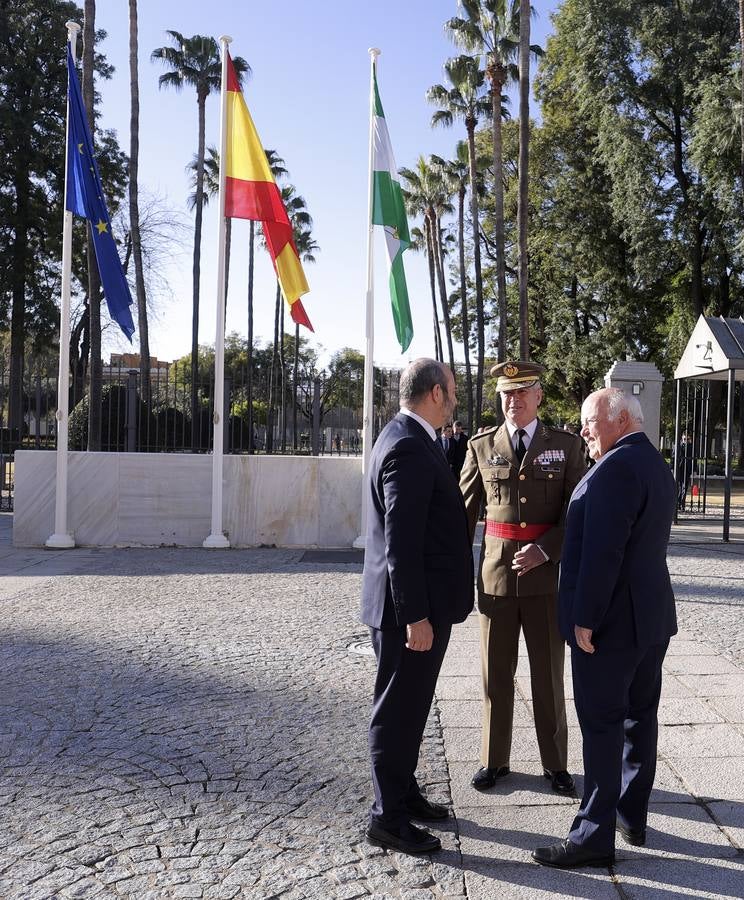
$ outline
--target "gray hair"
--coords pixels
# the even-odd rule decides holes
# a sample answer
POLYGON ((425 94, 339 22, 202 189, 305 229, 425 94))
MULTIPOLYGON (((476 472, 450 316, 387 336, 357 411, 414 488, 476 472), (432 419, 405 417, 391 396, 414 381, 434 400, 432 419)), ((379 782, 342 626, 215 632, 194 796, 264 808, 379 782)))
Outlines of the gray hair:
POLYGON ((429 393, 438 384, 446 396, 448 392, 448 368, 438 361, 428 358, 420 358, 413 361, 401 374, 399 388, 399 399, 400 405, 409 408, 414 405, 429 393))
POLYGON ((620 388, 611 388, 606 390, 607 408, 607 416, 610 421, 616 420, 622 410, 626 410, 632 421, 641 424, 644 422, 644 418, 641 406, 637 397, 628 394, 620 388))

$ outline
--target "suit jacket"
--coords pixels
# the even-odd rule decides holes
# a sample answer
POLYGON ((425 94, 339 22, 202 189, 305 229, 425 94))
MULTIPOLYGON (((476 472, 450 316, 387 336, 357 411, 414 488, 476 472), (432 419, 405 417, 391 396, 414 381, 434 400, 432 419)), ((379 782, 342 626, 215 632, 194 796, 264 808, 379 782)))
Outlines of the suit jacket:
POLYGON ((361 620, 374 628, 397 627, 428 618, 433 622, 454 623, 463 621, 473 608, 474 600, 472 551, 469 539, 464 504, 456 482, 442 452, 420 424, 410 417, 399 413, 381 432, 373 448, 366 490, 368 499, 365 553, 362 588, 361 620))
POLYGON ((445 438, 441 435, 436 438, 450 468, 453 469, 454 462, 455 444, 454 440, 452 438, 448 439, 448 446, 444 448, 445 438))
POLYGON ((676 503, 676 487, 670 469, 645 435, 639 432, 626 436, 590 470, 574 491, 568 509, 559 587, 559 615, 561 634, 575 646, 574 625, 593 629, 593 641, 598 650, 642 647, 665 642, 677 631, 674 597, 666 562, 666 554, 676 503))
POLYGON ((482 546, 477 588, 482 593, 498 596, 525 596, 556 593, 558 584, 558 563, 560 559, 565 514, 572 491, 586 471, 581 439, 577 436, 539 422, 521 465, 517 458, 505 425, 489 429, 470 439, 460 481, 467 511, 470 537, 472 541, 482 502, 486 502, 487 519, 496 523, 550 525, 549 529, 533 542, 543 549, 549 559, 544 563, 518 578, 511 568, 515 552, 527 542, 485 535, 482 546))
POLYGON ((461 471, 463 467, 467 452, 467 448, 469 437, 465 432, 461 432, 458 440, 452 439, 449 446, 454 447, 452 458, 452 464, 455 473, 459 480, 461 471))

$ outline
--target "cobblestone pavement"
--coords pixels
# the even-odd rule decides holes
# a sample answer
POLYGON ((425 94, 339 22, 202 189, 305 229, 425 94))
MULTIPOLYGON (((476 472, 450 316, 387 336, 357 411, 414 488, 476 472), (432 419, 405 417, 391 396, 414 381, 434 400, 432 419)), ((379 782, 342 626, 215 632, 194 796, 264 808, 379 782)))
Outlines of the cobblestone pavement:
MULTIPOLYGON (((85 574, 34 579, 32 586, 5 596, 0 634, 0 809, 0 898, 102 897, 161 898, 353 898, 362 896, 422 898, 464 896, 453 833, 445 834, 445 850, 433 861, 386 854, 361 841, 370 792, 365 731, 373 671, 372 657, 348 652, 348 645, 367 636, 357 620, 360 567, 303 564, 299 553, 265 550, 233 552, 158 550, 88 552, 80 562, 85 574)), ((435 714, 430 721, 423 763, 431 796, 447 801, 447 770, 435 714)))
POLYGON ((670 547, 668 563, 674 586, 679 626, 691 635, 715 645, 728 656, 744 666, 744 543, 683 543, 674 541, 670 547))
MULTIPOLYGON (((356 622, 361 566, 306 563, 299 552, 275 550, 217 551, 143 550, 0 553, 0 573, 11 573, 0 590, 0 822, 0 898, 215 898, 352 900, 358 897, 453 900, 467 896, 458 819, 439 829, 444 851, 421 859, 376 850, 361 840, 370 796, 366 736, 374 660, 363 652, 366 631, 356 622)), ((696 546, 674 547, 669 562, 681 593, 680 622, 740 656, 744 639, 741 606, 742 557, 696 546)), ((438 704, 429 720, 422 758, 423 780, 432 799, 451 803, 452 761, 446 758, 438 704)), ((502 896, 543 896, 511 886, 502 896)))

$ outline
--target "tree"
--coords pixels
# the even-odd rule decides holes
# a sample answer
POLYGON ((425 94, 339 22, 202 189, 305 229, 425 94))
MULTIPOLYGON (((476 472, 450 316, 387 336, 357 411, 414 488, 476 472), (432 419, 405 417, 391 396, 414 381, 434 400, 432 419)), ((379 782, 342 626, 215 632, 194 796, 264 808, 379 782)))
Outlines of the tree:
POLYGON ((443 360, 443 356, 437 309, 435 283, 439 282, 440 302, 445 328, 449 362, 454 372, 454 356, 451 326, 443 266, 443 250, 440 229, 441 216, 451 211, 442 172, 423 157, 419 157, 415 171, 404 167, 400 170, 400 174, 406 185, 403 194, 409 213, 413 216, 423 215, 426 252, 429 259, 430 277, 435 328, 435 353, 437 359, 443 360))
POLYGON ((517 79, 517 70, 514 61, 518 46, 519 0, 462 0, 461 7, 464 15, 450 19, 444 27, 457 45, 471 53, 484 53, 486 66, 485 73, 490 85, 491 110, 494 206, 495 231, 494 236, 497 275, 496 288, 499 323, 498 358, 501 362, 506 358, 507 330, 506 273, 504 227, 504 190, 502 120, 506 114, 504 87, 517 79))
POLYGON ((10 329, 9 391, 7 424, 14 429, 23 429, 23 375, 25 350, 28 339, 35 337, 50 343, 55 312, 53 286, 56 280, 60 250, 61 197, 60 178, 63 169, 66 67, 59 47, 65 21, 80 14, 75 3, 20 2, 4 6, 0 19, 0 145, 0 309, 3 326, 10 329))
POLYGON ((138 23, 137 0, 129 0, 129 53, 131 110, 130 115, 129 193, 129 212, 132 256, 134 261, 135 287, 138 315, 138 329, 140 356, 140 395, 149 408, 151 394, 150 370, 149 332, 140 225, 138 186, 139 138, 139 91, 138 68, 138 23))
POLYGON ((473 397, 472 370, 470 356, 470 321, 468 311, 467 288, 467 275, 465 259, 465 198, 469 181, 468 148, 465 142, 459 141, 456 146, 455 157, 451 160, 445 160, 437 156, 431 156, 432 162, 441 172, 450 189, 458 198, 457 218, 458 224, 458 267, 460 288, 459 293, 461 308, 461 323, 466 375, 467 408, 468 426, 472 429, 473 415, 473 397))
MULTIPOLYGON (((297 418, 299 399, 298 394, 300 339, 300 326, 296 323, 294 336, 293 375, 292 381, 293 389, 293 421, 292 425, 293 441, 293 449, 296 453, 298 447, 297 418)), ((298 255, 301 261, 305 263, 314 263, 316 259, 315 255, 320 249, 317 243, 312 236, 311 228, 305 224, 294 231, 294 240, 298 255)))
MULTIPOLYGON (((253 365, 252 361, 253 347, 253 330, 254 326, 253 311, 254 264, 255 246, 255 221, 251 220, 249 228, 249 256, 248 279, 248 325, 247 329, 248 349, 248 382, 247 386, 248 402, 248 416, 249 454, 254 451, 253 421, 253 365)), ((269 149, 265 151, 269 167, 275 179, 279 179, 288 174, 284 161, 275 150, 269 149)))
POLYGON ((485 326, 483 290, 481 264, 475 141, 475 129, 480 116, 490 114, 490 104, 483 91, 484 75, 474 58, 463 55, 446 61, 444 69, 451 86, 436 85, 427 91, 427 100, 440 107, 432 118, 432 125, 451 126, 456 117, 465 123, 468 144, 471 198, 471 224, 473 237, 476 301, 477 344, 477 365, 475 403, 475 427, 480 423, 482 404, 485 352, 485 326))
MULTIPOLYGON (((198 346, 200 279, 200 256, 203 210, 203 192, 205 151, 206 101, 210 93, 221 90, 221 62, 219 46, 213 37, 198 35, 187 38, 179 32, 168 30, 168 34, 174 46, 165 46, 155 49, 150 56, 152 61, 161 61, 169 70, 159 77, 159 88, 172 88, 179 91, 187 84, 196 90, 198 111, 198 138, 193 266, 192 357, 192 416, 196 416, 198 405, 198 346)), ((250 67, 242 57, 235 57, 232 61, 238 81, 242 87, 243 76, 250 74, 250 67)), ((196 442, 198 429, 192 426, 192 440, 196 442)))
MULTIPOLYGON (((90 366, 88 436, 87 450, 96 451, 101 450, 101 405, 102 393, 101 324, 100 310, 101 296, 101 282, 91 233, 92 223, 87 224, 88 311, 90 366)), ((94 69, 95 47, 95 0, 85 0, 84 11, 82 64, 82 95, 91 135, 95 136, 95 110, 94 69)))
POLYGON ((529 0, 520 0, 519 33, 519 93, 520 97, 519 170, 518 228, 519 238, 519 290, 520 358, 526 361, 530 359, 528 301, 528 234, 529 138, 530 127, 529 114, 530 5, 529 0))

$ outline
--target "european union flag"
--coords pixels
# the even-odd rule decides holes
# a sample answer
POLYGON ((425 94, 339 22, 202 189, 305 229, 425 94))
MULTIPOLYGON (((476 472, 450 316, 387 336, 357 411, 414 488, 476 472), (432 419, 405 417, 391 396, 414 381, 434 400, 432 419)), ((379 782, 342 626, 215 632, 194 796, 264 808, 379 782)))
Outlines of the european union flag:
POLYGON ((69 42, 67 48, 69 114, 68 119, 67 184, 66 209, 89 220, 102 285, 111 318, 115 320, 130 341, 135 329, 130 308, 132 300, 128 284, 124 275, 113 236, 98 169, 93 153, 93 147, 78 79, 69 42))

